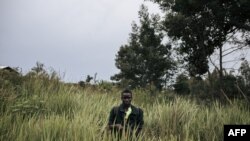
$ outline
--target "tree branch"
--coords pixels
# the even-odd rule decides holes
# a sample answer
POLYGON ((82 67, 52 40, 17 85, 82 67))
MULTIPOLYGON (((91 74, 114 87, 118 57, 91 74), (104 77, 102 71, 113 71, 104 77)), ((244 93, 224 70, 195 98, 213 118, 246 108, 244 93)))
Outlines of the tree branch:
POLYGON ((247 47, 247 45, 243 45, 243 46, 237 48, 223 55, 222 57, 226 56, 232 53, 245 47, 247 47))
POLYGON ((208 57, 210 61, 217 71, 219 71, 219 68, 215 65, 210 56, 208 57))

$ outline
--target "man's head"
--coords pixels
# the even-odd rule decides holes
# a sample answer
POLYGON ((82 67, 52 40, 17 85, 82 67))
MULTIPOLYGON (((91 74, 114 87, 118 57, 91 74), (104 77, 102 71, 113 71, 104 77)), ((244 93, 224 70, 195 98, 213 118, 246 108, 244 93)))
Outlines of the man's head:
POLYGON ((126 89, 123 91, 122 90, 121 97, 121 98, 123 105, 129 107, 131 105, 132 97, 132 92, 130 90, 126 89))

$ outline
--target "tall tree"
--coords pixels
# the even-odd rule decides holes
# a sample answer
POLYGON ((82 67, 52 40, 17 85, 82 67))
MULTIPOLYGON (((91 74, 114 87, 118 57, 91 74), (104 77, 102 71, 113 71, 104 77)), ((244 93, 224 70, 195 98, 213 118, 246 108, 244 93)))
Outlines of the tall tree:
POLYGON ((168 44, 163 44, 163 34, 160 30, 160 26, 159 22, 160 18, 159 15, 155 15, 149 16, 148 9, 143 4, 139 12, 140 26, 135 23, 132 24, 132 32, 130 35, 128 43, 124 45, 122 45, 116 56, 116 68, 120 69, 120 73, 114 75, 110 79, 118 81, 122 83, 126 83, 125 82, 133 87, 144 87, 150 84, 154 85, 156 88, 161 89, 166 80, 171 76, 173 68, 174 68, 175 64, 171 57, 171 46, 168 44))
POLYGON ((246 86, 250 86, 250 66, 248 62, 249 61, 244 60, 241 64, 240 69, 239 70, 244 80, 244 82, 246 86))
MULTIPOLYGON (((231 38, 237 36, 236 33, 249 34, 250 28, 250 0, 151 0, 160 5, 161 9, 166 13, 165 19, 163 23, 164 30, 169 34, 167 35, 171 37, 175 40, 181 40, 180 48, 180 52, 186 54, 185 60, 189 63, 189 71, 191 75, 202 74, 206 73, 208 70, 208 57, 218 48, 220 52, 220 80, 222 77, 222 56, 223 58, 222 51, 223 45, 231 38)), ((249 35, 244 40, 245 44, 249 46, 249 35)))

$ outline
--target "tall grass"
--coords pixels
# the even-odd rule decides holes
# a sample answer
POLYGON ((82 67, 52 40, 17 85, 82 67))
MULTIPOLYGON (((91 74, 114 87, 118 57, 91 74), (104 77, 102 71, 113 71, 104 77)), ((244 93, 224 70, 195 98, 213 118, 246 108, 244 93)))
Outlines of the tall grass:
MULTIPOLYGON (((102 141, 115 140, 115 137, 110 136, 106 129, 109 113, 112 107, 120 103, 120 90, 114 89, 108 93, 98 90, 98 87, 92 88, 79 88, 76 86, 70 86, 57 81, 50 81, 42 79, 32 79, 24 81, 18 90, 9 89, 2 87, 0 92, 2 101, 1 105, 6 107, 1 107, 0 122, 0 141, 41 141, 70 141, 102 141)), ((211 102, 209 106, 200 104, 191 99, 175 96, 169 93, 163 94, 157 94, 157 96, 150 96, 147 92, 140 90, 134 90, 133 104, 141 107, 144 111, 144 118, 145 124, 143 128, 142 133, 137 139, 133 138, 133 140, 155 141, 193 141, 218 141, 223 140, 223 124, 250 124, 250 117, 249 104, 239 100, 234 100, 231 105, 221 105, 218 101, 211 102)), ((125 137, 121 140, 127 140, 125 137)))

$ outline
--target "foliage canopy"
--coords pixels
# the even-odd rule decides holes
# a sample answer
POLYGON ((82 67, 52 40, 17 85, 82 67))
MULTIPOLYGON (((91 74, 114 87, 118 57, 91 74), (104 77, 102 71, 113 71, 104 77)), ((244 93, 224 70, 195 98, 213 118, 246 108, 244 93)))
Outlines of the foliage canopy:
POLYGON ((167 44, 163 44, 163 34, 160 29, 160 21, 159 23, 160 18, 158 15, 154 15, 150 16, 146 7, 142 5, 140 11, 139 10, 140 26, 135 23, 132 24, 132 32, 130 35, 128 43, 124 45, 122 45, 116 56, 116 66, 121 72, 111 77, 112 80, 120 81, 123 85, 130 85, 133 87, 145 87, 149 84, 154 86, 159 89, 161 89, 163 85, 170 76, 175 65, 174 61, 171 58, 171 45, 167 44))
POLYGON ((249 36, 248 36, 250 29, 250 6, 249 8, 250 2, 249 0, 183 0, 151 0, 158 4, 165 13, 165 19, 163 23, 163 28, 167 33, 174 40, 180 40, 181 42, 179 49, 181 53, 186 54, 185 60, 188 62, 189 71, 191 75, 202 74, 206 73, 208 70, 208 57, 217 49, 221 48, 230 38, 235 37, 239 33, 243 33, 243 44, 249 45, 249 36))

